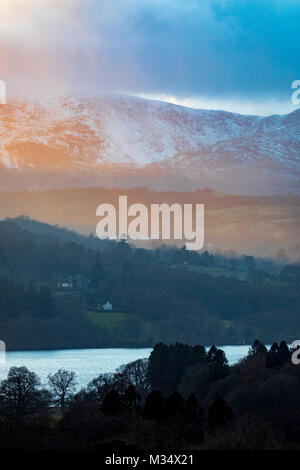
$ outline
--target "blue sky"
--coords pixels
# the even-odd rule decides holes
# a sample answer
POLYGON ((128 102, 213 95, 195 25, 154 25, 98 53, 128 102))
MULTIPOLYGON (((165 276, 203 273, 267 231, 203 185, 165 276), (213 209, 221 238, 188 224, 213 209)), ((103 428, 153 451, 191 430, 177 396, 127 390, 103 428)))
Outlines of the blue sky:
POLYGON ((296 107, 291 102, 291 83, 300 78, 299 26, 300 22, 300 0, 290 0, 78 0, 5 0, 0 10, 0 78, 6 80, 12 89, 26 94, 39 92, 73 92, 77 90, 121 92, 162 99, 191 106, 228 109, 234 111, 264 114, 292 111, 296 107), (17 85, 22 70, 22 84, 17 85))

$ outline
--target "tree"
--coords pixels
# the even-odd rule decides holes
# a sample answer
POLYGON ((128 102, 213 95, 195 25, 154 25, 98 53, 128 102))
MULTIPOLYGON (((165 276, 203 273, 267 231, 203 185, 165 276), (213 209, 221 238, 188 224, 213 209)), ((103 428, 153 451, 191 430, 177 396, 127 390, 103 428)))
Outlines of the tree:
POLYGON ((58 372, 52 375, 50 373, 48 376, 48 381, 49 385, 53 398, 55 402, 59 402, 63 412, 65 408, 66 401, 75 391, 77 382, 76 378, 76 374, 72 371, 62 370, 64 369, 59 369, 58 372))
POLYGON ((279 369, 280 367, 278 355, 279 347, 277 343, 275 343, 277 342, 273 343, 269 350, 267 354, 266 361, 266 367, 268 368, 275 369, 279 369))
POLYGON ((114 390, 112 390, 105 396, 101 406, 102 411, 106 414, 111 416, 115 416, 119 415, 122 410, 124 406, 122 402, 121 396, 118 391, 114 390))
POLYGON ((291 359, 291 353, 288 346, 287 345, 286 341, 281 341, 280 346, 279 344, 278 355, 279 363, 281 367, 288 363, 291 359))
POLYGON ((148 374, 148 359, 139 359, 135 361, 122 366, 117 369, 117 381, 122 383, 127 387, 133 385, 141 398, 145 398, 150 390, 150 386, 148 374))
POLYGON ((42 406, 45 395, 38 388, 40 385, 40 380, 36 373, 30 371, 24 366, 22 367, 11 367, 8 373, 7 379, 3 380, 0 387, 0 404, 1 408, 15 415, 18 421, 26 415, 38 409, 42 406))
POLYGON ((209 408, 208 411, 208 425, 210 432, 214 432, 218 427, 224 427, 229 426, 233 418, 233 413, 231 409, 222 398, 217 398, 209 408))
POLYGON ((249 349, 248 353, 248 357, 253 357, 259 355, 263 355, 267 354, 267 349, 264 345, 263 343, 258 340, 255 340, 253 344, 249 349))
POLYGON ((140 397, 136 390, 136 388, 132 385, 130 385, 125 391, 123 395, 123 399, 124 405, 130 408, 132 408, 136 406, 138 401, 139 401, 140 397))
POLYGON ((151 420, 161 421, 165 416, 166 406, 166 401, 160 391, 154 390, 148 395, 148 396, 146 400, 144 409, 144 413, 147 418, 151 420))
POLYGON ((284 267, 280 273, 280 279, 283 281, 293 285, 299 285, 300 283, 300 265, 288 265, 284 267))
POLYGON ((49 318, 54 315, 55 311, 55 305, 52 294, 50 290, 47 286, 42 286, 39 292, 37 293, 35 301, 34 310, 34 315, 39 318, 49 318))
POLYGON ((207 356, 205 347, 201 345, 195 345, 191 350, 189 357, 188 362, 189 365, 198 364, 206 364, 207 362, 207 356))
POLYGON ((291 353, 285 341, 281 341, 279 347, 277 343, 273 343, 273 344, 267 354, 266 361, 266 367, 268 368, 275 369, 279 369, 289 362, 291 357, 291 353))
POLYGON ((134 283, 135 279, 135 272, 134 267, 132 263, 128 261, 125 261, 122 266, 121 273, 121 280, 122 286, 125 290, 126 289, 132 285, 134 283))
POLYGON ((1 266, 7 267, 8 265, 6 256, 4 251, 2 247, 0 247, 0 266, 3 265, 1 266))
POLYGON ((180 394, 176 391, 174 391, 168 398, 166 402, 166 412, 168 417, 171 417, 175 415, 182 414, 184 413, 184 400, 181 394, 180 394))
POLYGON ((92 286, 92 287, 96 288, 99 286, 99 282, 103 281, 105 277, 105 274, 103 266, 101 261, 101 257, 100 254, 97 254, 94 265, 93 266, 91 270, 90 278, 92 286))
POLYGON ((206 363, 207 359, 205 349, 201 346, 192 347, 188 345, 177 343, 169 346, 159 342, 154 348, 150 356, 148 369, 150 382, 152 389, 160 390, 165 396, 170 395, 174 390, 178 388, 183 377, 186 373, 187 367, 197 364, 206 363))
POLYGON ((253 257, 254 256, 245 256, 244 260, 246 267, 248 271, 249 280, 250 279, 251 279, 254 273, 255 269, 255 261, 253 257))
POLYGON ((226 356, 223 350, 217 348, 213 345, 210 349, 207 354, 209 369, 210 375, 210 379, 213 381, 226 377, 230 372, 230 370, 226 356))
POLYGON ((90 382, 89 383, 86 390, 88 396, 93 400, 97 401, 101 403, 106 395, 115 388, 115 375, 110 373, 104 373, 106 374, 101 374, 90 382))
POLYGON ((186 431, 185 435, 187 439, 194 443, 201 442, 203 439, 204 416, 205 416, 204 408, 200 404, 195 394, 191 394, 185 401, 185 411, 187 420, 190 424, 186 431))

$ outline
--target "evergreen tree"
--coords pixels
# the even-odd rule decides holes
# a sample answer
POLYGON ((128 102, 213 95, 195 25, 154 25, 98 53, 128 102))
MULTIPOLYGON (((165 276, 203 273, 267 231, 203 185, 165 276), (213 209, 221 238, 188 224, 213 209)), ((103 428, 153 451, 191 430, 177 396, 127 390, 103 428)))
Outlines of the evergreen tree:
POLYGON ((154 420, 159 421, 163 420, 165 416, 166 406, 166 401, 161 393, 162 392, 156 391, 158 390, 154 390, 152 391, 151 391, 146 400, 144 408, 144 413, 147 418, 151 420, 154 420))
POLYGON ((281 342, 278 349, 278 360, 280 367, 282 367, 288 363, 291 359, 291 353, 285 341, 281 341, 281 342))
POLYGON ((248 357, 253 357, 259 355, 263 355, 267 354, 267 349, 263 343, 258 340, 255 340, 252 346, 249 348, 248 357))
POLYGON ((278 351, 279 353, 279 347, 277 343, 273 343, 269 350, 267 354, 266 361, 266 367, 268 368, 277 369, 280 367, 279 358, 278 351))
POLYGON ((217 348, 213 345, 208 352, 207 356, 210 374, 210 380, 213 381, 226 377, 230 372, 230 370, 226 356, 223 350, 217 348))
POLYGON ((203 409, 200 405, 199 401, 194 393, 193 393, 186 399, 185 404, 185 408, 187 416, 193 419, 198 419, 199 417, 203 417, 204 413, 203 409))
POLYGON ((204 409, 200 404, 195 394, 191 394, 185 401, 185 410, 187 422, 190 423, 185 433, 185 438, 190 441, 194 443, 198 443, 203 441, 204 435, 203 429, 204 427, 204 418, 205 414, 204 409))
POLYGON ((217 398, 209 408, 208 411, 208 425, 210 432, 214 432, 217 428, 222 427, 226 427, 230 425, 232 421, 233 417, 233 413, 231 409, 222 398, 217 398))
POLYGON ((96 259, 93 266, 92 267, 90 277, 91 282, 91 286, 94 288, 98 288, 99 286, 99 282, 103 281, 105 277, 105 273, 104 269, 102 265, 101 258, 100 254, 97 254, 96 259))

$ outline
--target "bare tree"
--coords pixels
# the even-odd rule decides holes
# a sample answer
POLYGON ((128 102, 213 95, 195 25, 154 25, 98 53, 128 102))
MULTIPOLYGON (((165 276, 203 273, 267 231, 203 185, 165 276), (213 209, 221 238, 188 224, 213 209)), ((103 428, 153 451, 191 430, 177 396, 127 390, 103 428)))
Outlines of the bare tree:
POLYGON ((119 389, 123 389, 124 390, 132 385, 134 386, 137 392, 143 400, 150 391, 150 384, 148 374, 148 359, 139 359, 135 361, 124 365, 119 367, 115 375, 116 381, 119 385, 119 389))
POLYGON ((24 366, 22 367, 11 367, 8 373, 7 379, 3 380, 0 387, 0 405, 3 410, 10 412, 16 415, 17 419, 21 418, 26 414, 34 411, 38 409, 42 406, 42 402, 45 396, 42 391, 37 388, 40 386, 40 380, 36 373, 30 371, 24 366))
POLYGON ((55 401, 60 403, 62 411, 64 411, 67 399, 74 393, 77 385, 76 375, 73 371, 69 371, 60 369, 54 375, 48 374, 48 381, 51 393, 55 401))
POLYGON ((87 387, 86 390, 90 397, 95 400, 100 402, 104 399, 105 395, 111 391, 116 387, 115 378, 114 374, 110 373, 101 374, 90 382, 87 387))

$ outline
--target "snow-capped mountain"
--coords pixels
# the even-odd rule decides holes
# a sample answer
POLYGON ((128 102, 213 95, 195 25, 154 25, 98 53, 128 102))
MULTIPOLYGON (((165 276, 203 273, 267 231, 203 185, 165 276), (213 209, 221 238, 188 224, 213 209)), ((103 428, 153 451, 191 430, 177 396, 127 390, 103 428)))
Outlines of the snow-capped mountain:
POLYGON ((5 177, 12 182, 12 175, 17 174, 18 181, 27 175, 39 173, 38 184, 54 174, 53 185, 57 185, 57 174, 60 178, 60 185, 95 184, 95 175, 102 176, 101 183, 129 185, 146 184, 154 188, 173 189, 190 189, 206 186, 222 191, 256 193, 300 192, 300 109, 286 115, 278 115, 267 117, 247 116, 221 111, 196 110, 167 103, 120 95, 111 95, 87 99, 62 98, 42 104, 11 101, 0 109, 0 159, 1 187, 5 177))

